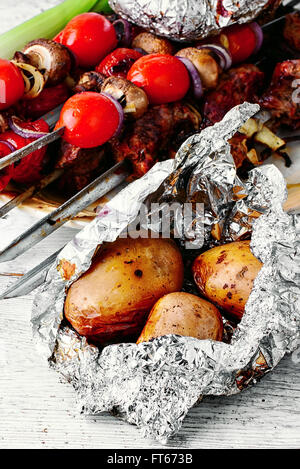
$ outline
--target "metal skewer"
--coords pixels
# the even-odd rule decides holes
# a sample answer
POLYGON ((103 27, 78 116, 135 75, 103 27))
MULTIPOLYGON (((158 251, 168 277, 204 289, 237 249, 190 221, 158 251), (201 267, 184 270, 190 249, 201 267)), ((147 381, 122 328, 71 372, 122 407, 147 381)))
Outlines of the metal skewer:
POLYGON ((14 259, 19 255, 26 251, 71 219, 80 212, 116 187, 128 177, 129 171, 127 167, 127 163, 124 161, 117 164, 100 176, 87 186, 48 215, 36 223, 23 233, 12 241, 5 249, 0 252, 0 263, 14 259))
POLYGON ((2 294, 0 296, 0 300, 5 299, 21 296, 28 294, 44 282, 49 268, 53 263, 61 250, 58 250, 38 265, 25 274, 2 294))
POLYGON ((4 217, 8 213, 14 208, 18 206, 26 200, 35 195, 39 193, 42 189, 46 187, 54 181, 58 179, 63 173, 63 169, 55 169, 52 173, 48 175, 38 182, 38 184, 30 186, 30 187, 20 194, 16 196, 0 208, 0 218, 4 217))

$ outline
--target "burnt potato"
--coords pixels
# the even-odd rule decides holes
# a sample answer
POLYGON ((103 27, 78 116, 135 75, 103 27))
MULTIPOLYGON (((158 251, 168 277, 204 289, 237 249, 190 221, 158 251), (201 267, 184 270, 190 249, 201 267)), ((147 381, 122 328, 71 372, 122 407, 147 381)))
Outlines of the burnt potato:
POLYGON ((112 243, 108 243, 100 249, 89 270, 80 278, 72 284, 67 294, 64 310, 66 317, 78 333, 98 343, 106 343, 112 341, 121 341, 123 337, 140 334, 150 310, 159 298, 167 294, 181 289, 183 282, 183 261, 179 250, 173 241, 165 239, 119 239, 112 243))
POLYGON ((240 320, 244 312, 245 306, 251 292, 254 281, 262 266, 261 262, 253 255, 250 249, 250 241, 240 241, 217 247, 207 251, 196 258, 193 265, 193 273, 195 282, 201 294, 211 301, 236 318, 240 320))
POLYGON ((154 338, 170 334, 177 334, 177 335, 194 337, 201 340, 209 339, 217 341, 221 341, 223 336, 223 324, 221 315, 216 307, 207 301, 194 295, 183 292, 175 292, 167 295, 160 299, 154 306, 149 316, 146 324, 137 342, 137 343, 146 342, 154 338))

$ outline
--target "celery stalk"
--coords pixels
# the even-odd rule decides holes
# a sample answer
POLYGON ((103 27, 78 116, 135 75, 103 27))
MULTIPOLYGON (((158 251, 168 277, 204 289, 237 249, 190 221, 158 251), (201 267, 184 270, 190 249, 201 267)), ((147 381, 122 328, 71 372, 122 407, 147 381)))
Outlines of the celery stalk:
POLYGON ((0 35, 0 57, 2 58, 11 59, 16 50, 20 50, 30 41, 37 38, 52 38, 63 29, 70 19, 79 14, 91 10, 97 3, 102 3, 96 0, 66 0, 63 3, 45 11, 31 19, 7 32, 0 35))
POLYGON ((108 0, 99 0, 94 6, 91 11, 102 13, 112 13, 113 11, 109 5, 108 0))

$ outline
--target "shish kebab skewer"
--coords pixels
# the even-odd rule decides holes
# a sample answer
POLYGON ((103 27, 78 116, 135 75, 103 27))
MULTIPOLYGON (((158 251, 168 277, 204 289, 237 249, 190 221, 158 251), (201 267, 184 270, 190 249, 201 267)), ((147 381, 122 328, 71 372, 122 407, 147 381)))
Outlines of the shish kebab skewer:
MULTIPOLYGON (((55 130, 48 134, 38 139, 24 147, 20 149, 13 152, 5 157, 0 159, 0 170, 22 159, 27 156, 34 151, 38 150, 51 143, 57 140, 62 136, 65 129, 62 126, 62 128, 55 130)), ((54 126, 58 118, 58 113, 63 108, 60 106, 50 113, 49 114, 49 122, 46 114, 43 118, 51 126, 50 121, 54 126), (52 121, 54 117, 56 120, 52 121)), ((285 20, 285 15, 283 16, 263 25, 261 29, 265 29, 285 20)), ((295 0, 286 5, 286 7, 292 7, 300 3, 300 0, 295 0)))

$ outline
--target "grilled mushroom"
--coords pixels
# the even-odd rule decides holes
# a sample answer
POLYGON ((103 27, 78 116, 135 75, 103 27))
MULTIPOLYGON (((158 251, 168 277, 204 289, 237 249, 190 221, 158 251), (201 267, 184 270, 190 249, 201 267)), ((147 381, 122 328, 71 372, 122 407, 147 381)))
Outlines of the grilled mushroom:
POLYGON ((37 39, 27 44, 23 50, 23 53, 30 59, 30 63, 43 73, 45 81, 50 85, 54 85, 64 80, 70 72, 72 64, 72 58, 71 54, 65 46, 54 41, 43 39, 37 39))
POLYGON ((142 32, 136 36, 132 42, 132 47, 135 48, 141 49, 150 54, 154 53, 167 54, 173 54, 173 46, 169 40, 159 37, 147 32, 142 32))
POLYGON ((189 59, 193 64, 197 70, 199 74, 203 84, 204 88, 208 89, 212 88, 212 89, 216 88, 218 82, 219 72, 219 66, 214 58, 210 54, 209 50, 200 50, 196 48, 192 47, 188 47, 177 52, 175 56, 183 57, 189 59))
POLYGON ((106 78, 105 76, 95 71, 90 71, 82 74, 79 79, 73 91, 78 92, 88 91, 101 92, 101 90, 103 83, 106 78))
POLYGON ((120 102, 124 109, 124 112, 130 114, 133 118, 137 119, 143 115, 146 111, 148 107, 148 99, 146 94, 143 90, 132 83, 126 79, 121 77, 112 77, 107 78, 104 82, 101 91, 108 94, 120 102))

